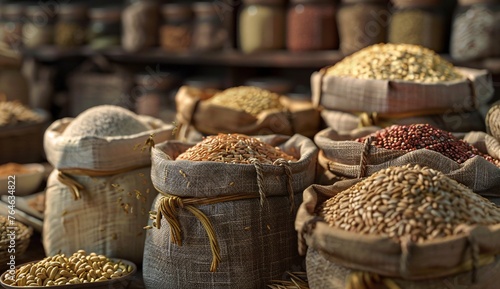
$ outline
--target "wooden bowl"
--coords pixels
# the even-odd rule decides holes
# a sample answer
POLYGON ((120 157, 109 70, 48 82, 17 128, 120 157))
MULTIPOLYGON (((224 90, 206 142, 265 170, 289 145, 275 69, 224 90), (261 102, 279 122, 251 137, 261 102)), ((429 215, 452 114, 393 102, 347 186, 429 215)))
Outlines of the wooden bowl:
MULTIPOLYGON (((132 262, 126 260, 120 259, 110 259, 114 262, 120 261, 126 265, 132 266, 132 271, 128 274, 117 278, 104 281, 94 282, 90 283, 76 284, 65 285, 45 286, 16 286, 8 285, 4 283, 4 278, 8 271, 5 271, 0 277, 0 284, 3 288, 10 289, 18 289, 23 288, 27 289, 40 288, 75 289, 85 288, 102 289, 124 289, 128 287, 134 277, 137 270, 137 266, 132 262)), ((36 263, 42 260, 39 260, 31 262, 16 266, 16 270, 17 269, 23 266, 32 263, 36 263)))
POLYGON ((8 176, 0 176, 0 188, 6 188, 2 190, 2 195, 7 195, 8 191, 7 189, 9 185, 13 184, 13 180, 15 183, 15 187, 13 191, 13 196, 24 196, 32 194, 38 191, 38 189, 42 183, 45 171, 45 167, 41 164, 37 163, 32 163, 28 164, 21 164, 27 171, 23 173, 12 174, 15 176, 15 179, 11 178, 8 176))

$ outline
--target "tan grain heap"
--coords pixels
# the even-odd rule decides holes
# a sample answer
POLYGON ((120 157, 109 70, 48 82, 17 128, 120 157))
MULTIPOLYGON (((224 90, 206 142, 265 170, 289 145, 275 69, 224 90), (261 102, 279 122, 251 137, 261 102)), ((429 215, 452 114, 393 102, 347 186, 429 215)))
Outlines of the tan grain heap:
POLYGON ((343 77, 352 77, 362 79, 393 80, 402 80, 423 83, 433 83, 457 80, 463 80, 464 76, 457 71, 450 62, 446 61, 433 51, 418 45, 402 44, 377 44, 361 50, 345 58, 332 67, 327 70, 328 75, 343 77))
POLYGON ((43 120, 42 116, 41 116, 29 108, 25 106, 21 103, 17 101, 0 101, 0 127, 10 125, 14 125, 22 123, 34 123, 39 122, 43 120))
POLYGON ((256 116, 261 112, 266 110, 277 109, 279 110, 284 109, 279 100, 280 96, 277 94, 261 88, 249 86, 240 86, 227 89, 214 95, 209 101, 214 104, 220 105, 238 110, 242 110, 252 115, 256 116))
POLYGON ((288 161, 297 161, 294 157, 289 155, 282 151, 278 147, 274 147, 254 137, 250 137, 242 134, 217 134, 219 135, 206 137, 203 141, 188 149, 177 157, 177 160, 206 161, 210 161, 228 163, 251 164, 254 159, 263 164, 272 164, 279 159, 284 159, 288 161))
POLYGON ((364 234, 379 235, 392 238, 397 241, 409 236, 413 242, 421 242, 460 234, 465 227, 460 225, 491 225, 500 223, 500 209, 494 204, 438 171, 417 165, 406 165, 401 167, 390 167, 380 171, 329 199, 323 204, 320 214, 331 226, 346 230, 364 234))

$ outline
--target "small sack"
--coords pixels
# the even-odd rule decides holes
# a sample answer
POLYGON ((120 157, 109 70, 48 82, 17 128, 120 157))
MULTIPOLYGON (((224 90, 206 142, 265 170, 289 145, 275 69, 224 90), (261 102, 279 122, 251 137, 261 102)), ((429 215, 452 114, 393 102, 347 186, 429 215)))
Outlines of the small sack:
POLYGON ((398 243, 387 237, 372 235, 364 235, 333 227, 317 217, 315 210, 326 200, 357 183, 359 179, 338 182, 331 186, 312 185, 304 191, 303 202, 298 211, 295 226, 299 236, 299 252, 306 255, 306 266, 308 274, 309 285, 311 289, 349 288, 346 283, 366 282, 366 277, 378 285, 353 288, 373 289, 386 288, 417 289, 468 288, 494 289, 497 284, 496 280, 500 277, 500 245, 498 241, 500 237, 500 224, 485 226, 480 225, 467 227, 462 235, 453 236, 420 243, 404 242, 398 243), (386 282, 398 285, 398 287, 389 287, 386 282), (476 284, 471 284, 475 278, 476 284))
POLYGON ((318 178, 320 184, 331 184, 340 177, 350 179, 369 176, 378 171, 389 167, 408 164, 419 164, 442 172, 447 176, 463 184, 482 196, 499 196, 500 182, 500 168, 480 156, 476 156, 460 164, 449 158, 435 151, 424 149, 420 149, 408 152, 397 150, 391 150, 375 147, 368 144, 355 141, 356 138, 363 137, 378 130, 378 127, 367 127, 348 132, 340 132, 329 128, 320 132, 315 136, 314 140, 320 151, 318 158, 319 171, 318 178))
POLYGON ((296 157, 299 161, 280 165, 229 164, 225 163, 173 160, 192 145, 170 140, 152 148, 152 178, 154 185, 160 193, 153 204, 152 212, 166 207, 171 213, 167 220, 155 217, 156 225, 161 225, 160 229, 153 227, 147 234, 143 265, 143 276, 146 288, 206 289, 223 288, 265 288, 269 281, 281 278, 286 271, 301 263, 296 247, 297 240, 293 228, 296 211, 291 210, 301 198, 301 191, 314 181, 317 151, 312 141, 304 136, 296 135, 289 137, 272 135, 259 137, 263 142, 279 147, 283 151, 296 157))
POLYGON ((145 235, 143 228, 148 222, 148 212, 157 194, 149 177, 151 172, 149 146, 152 141, 165 141, 171 137, 173 127, 151 117, 139 116, 140 120, 154 129, 145 132, 127 136, 103 137, 92 136, 78 137, 67 137, 63 135, 65 129, 74 119, 68 118, 55 121, 47 130, 44 137, 44 145, 48 160, 55 168, 48 179, 46 195, 46 208, 44 214, 43 243, 46 255, 53 255, 58 253, 71 254, 81 249, 112 257, 123 258, 138 264, 142 263, 145 235))
POLYGON ((362 79, 327 75, 328 66, 311 75, 312 99, 315 106, 321 106, 327 109, 355 113, 364 112, 384 114, 387 118, 404 114, 411 116, 417 116, 433 114, 441 114, 449 112, 459 112, 475 110, 482 105, 486 104, 492 97, 494 91, 491 76, 487 70, 478 70, 466 68, 456 68, 468 79, 436 83, 414 83, 406 81, 388 80, 362 79))
POLYGON ((271 110, 262 112, 257 117, 245 112, 217 105, 205 101, 214 95, 217 91, 213 90, 206 92, 197 92, 192 88, 185 86, 181 88, 176 96, 177 111, 177 120, 182 127, 187 127, 191 125, 198 131, 204 134, 231 133, 240 133, 248 135, 262 135, 273 134, 292 135, 296 133, 306 136, 311 137, 318 132, 320 123, 320 116, 319 111, 314 108, 310 102, 304 101, 294 100, 284 96, 279 97, 281 104, 285 107, 285 111, 271 110))
POLYGON ((381 128, 390 126, 395 124, 404 125, 414 124, 418 123, 429 124, 437 128, 451 132, 458 132, 481 131, 485 130, 484 118, 479 111, 466 112, 460 113, 452 113, 451 108, 449 113, 432 115, 427 115, 408 117, 388 118, 375 113, 359 113, 357 114, 339 111, 323 109, 321 113, 322 118, 328 127, 338 131, 351 131, 361 127, 372 126, 376 126, 381 128))

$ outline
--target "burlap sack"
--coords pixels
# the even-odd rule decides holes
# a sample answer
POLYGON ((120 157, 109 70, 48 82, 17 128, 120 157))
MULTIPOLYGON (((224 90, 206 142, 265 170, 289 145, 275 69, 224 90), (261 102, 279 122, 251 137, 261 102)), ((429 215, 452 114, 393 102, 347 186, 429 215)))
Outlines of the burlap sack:
POLYGON ((147 144, 152 133, 154 141, 164 141, 171 138, 173 127, 151 117, 139 116, 141 120, 151 125, 155 129, 134 135, 115 137, 66 137, 61 134, 73 119, 67 118, 55 121, 47 130, 44 137, 44 143, 48 161, 55 167, 48 180, 46 195, 46 208, 44 214, 43 243, 46 255, 52 255, 58 253, 71 254, 81 249, 109 256, 127 259, 138 264, 142 262, 145 234, 143 227, 148 223, 148 212, 156 196, 156 192, 150 180, 150 156, 147 144))
POLYGON ((466 68, 457 68, 468 79, 459 81, 452 81, 434 84, 421 83, 417 84, 413 82, 363 79, 330 76, 326 74, 328 67, 316 72, 311 75, 312 98, 313 104, 317 107, 321 106, 327 109, 356 113, 360 112, 377 113, 385 117, 399 118, 433 114, 442 114, 453 112, 471 111, 488 102, 494 93, 491 77, 487 70, 478 70, 466 68))
POLYGON ((285 272, 302 261, 298 254, 296 246, 297 241, 293 226, 296 208, 292 211, 292 205, 301 201, 301 190, 314 182, 317 149, 311 140, 303 136, 286 137, 273 135, 260 137, 264 142, 279 146, 282 150, 300 159, 288 165, 251 165, 208 162, 173 161, 178 155, 191 146, 177 141, 169 141, 152 149, 152 178, 154 186, 161 192, 155 200, 152 210, 157 211, 161 208, 167 208, 170 212, 166 221, 156 218, 155 222, 161 224, 161 229, 153 228, 147 232, 143 266, 143 276, 146 288, 206 289, 223 288, 264 288, 271 279, 280 279, 285 272))
MULTIPOLYGON (((340 285, 352 278, 340 279, 353 271, 366 273, 372 280, 377 274, 382 279, 389 279, 403 289, 427 288, 496 288, 490 283, 500 277, 500 224, 489 226, 469 226, 464 235, 448 237, 422 243, 413 243, 405 239, 400 244, 387 237, 372 235, 363 235, 332 227, 317 217, 314 210, 325 201, 361 180, 357 179, 338 182, 331 186, 312 185, 304 191, 303 202, 298 211, 295 226, 299 236, 299 250, 301 254, 313 254, 305 258, 310 288, 348 288, 340 285), (449 282, 465 282, 467 277, 477 280, 477 285, 461 287, 444 287, 449 282)), ((361 288, 372 289, 385 287, 361 287, 361 288)), ((359 278, 361 273, 357 273, 353 278, 359 278)))
MULTIPOLYGON (((500 257, 497 256, 494 263, 478 268, 476 273, 478 277, 479 282, 472 283, 472 276, 470 271, 442 278, 435 278, 426 280, 412 281, 396 278, 390 279, 402 289, 496 289, 498 286, 498 272, 500 272, 500 257)), ((306 259, 308 283, 310 289, 342 289, 349 288, 348 285, 358 272, 329 261, 318 251, 312 248, 308 248, 306 259)), ((388 288, 380 283, 376 289, 383 289, 388 288)), ((388 278, 383 281, 387 282, 388 278)), ((363 289, 371 289, 365 287, 363 289)))
POLYGON ((331 184, 339 178, 356 178, 369 176, 378 171, 389 167, 410 164, 419 164, 442 172, 447 176, 467 186, 475 192, 485 196, 500 196, 500 168, 481 157, 477 156, 460 164, 437 152, 425 149, 421 149, 409 152, 379 148, 367 144, 354 141, 356 138, 365 136, 379 129, 375 127, 367 127, 348 132, 339 132, 330 128, 321 131, 313 138, 320 151, 318 157, 318 184, 331 184))
POLYGON ((371 126, 375 126, 382 128, 396 124, 403 125, 407 125, 419 123, 429 124, 437 128, 451 132, 485 131, 485 126, 484 119, 479 111, 459 113, 451 113, 432 115, 426 115, 410 117, 396 118, 387 118, 374 113, 359 113, 357 114, 339 111, 323 109, 321 113, 322 118, 327 126, 337 131, 351 131, 360 127, 371 126))
POLYGON ((183 85, 179 90, 176 96, 177 114, 176 118, 179 124, 183 127, 187 127, 191 125, 197 130, 205 134, 230 133, 240 133, 250 135, 259 135, 278 134, 287 135, 300 134, 305 136, 312 137, 318 132, 320 124, 320 115, 318 110, 314 108, 310 102, 306 101, 296 100, 283 96, 279 99, 286 109, 285 111, 271 110, 263 112, 256 117, 245 112, 213 104, 204 100, 213 96, 217 91, 213 90, 200 96, 198 93, 194 93, 194 89, 183 85))

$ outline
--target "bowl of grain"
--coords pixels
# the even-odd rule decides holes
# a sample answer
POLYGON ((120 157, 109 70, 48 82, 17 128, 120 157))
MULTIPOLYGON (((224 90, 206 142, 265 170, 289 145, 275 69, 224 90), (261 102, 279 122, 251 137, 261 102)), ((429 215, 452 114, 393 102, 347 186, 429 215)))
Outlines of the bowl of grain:
POLYGON ((48 288, 55 287, 62 289, 78 289, 82 288, 105 289, 124 289, 128 287, 135 275, 137 267, 134 263, 127 260, 109 258, 105 256, 94 253, 87 255, 85 251, 81 250, 70 256, 66 256, 62 254, 46 257, 45 259, 34 261, 17 266, 6 271, 0 276, 0 285, 4 288, 8 289, 31 288, 48 288))
POLYGON ((0 165, 0 187, 6 189, 2 189, 0 194, 5 195, 25 196, 36 192, 43 180, 45 169, 42 164, 34 163, 26 164, 9 163, 0 165))

